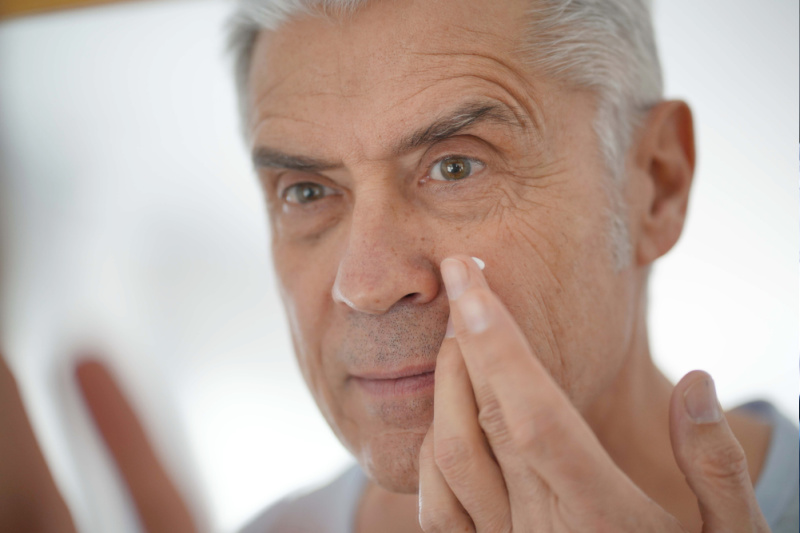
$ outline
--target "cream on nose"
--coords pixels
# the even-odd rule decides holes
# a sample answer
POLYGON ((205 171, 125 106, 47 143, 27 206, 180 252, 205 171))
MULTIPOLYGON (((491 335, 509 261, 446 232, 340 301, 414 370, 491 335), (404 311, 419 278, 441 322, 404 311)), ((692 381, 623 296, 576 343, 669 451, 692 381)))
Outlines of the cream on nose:
POLYGON ((331 292, 334 301, 343 303, 355 311, 372 314, 380 314, 385 312, 395 302, 395 298, 386 298, 386 294, 380 291, 369 290, 365 290, 364 286, 358 285, 348 285, 343 291, 341 273, 337 273, 331 292))
POLYGON ((476 257, 472 256, 473 261, 476 263, 480 270, 484 270, 485 266, 485 262, 482 260, 476 257))

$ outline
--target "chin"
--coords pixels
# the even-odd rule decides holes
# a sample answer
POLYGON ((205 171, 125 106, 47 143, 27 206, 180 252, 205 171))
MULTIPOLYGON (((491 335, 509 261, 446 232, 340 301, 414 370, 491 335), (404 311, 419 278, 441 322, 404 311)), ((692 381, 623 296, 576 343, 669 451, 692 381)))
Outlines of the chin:
POLYGON ((418 492, 419 482, 419 452, 425 434, 409 433, 398 434, 384 435, 374 438, 366 445, 362 449, 361 453, 357 458, 362 468, 370 479, 389 492, 412 494, 418 492))

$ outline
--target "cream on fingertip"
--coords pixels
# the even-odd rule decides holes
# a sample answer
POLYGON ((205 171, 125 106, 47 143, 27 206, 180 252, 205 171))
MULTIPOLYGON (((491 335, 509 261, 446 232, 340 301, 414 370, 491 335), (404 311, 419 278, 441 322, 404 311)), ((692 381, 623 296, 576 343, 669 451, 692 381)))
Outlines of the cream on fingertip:
POLYGON ((474 257, 471 257, 475 263, 476 263, 480 270, 484 270, 485 266, 485 262, 482 260, 478 258, 473 256, 474 257))

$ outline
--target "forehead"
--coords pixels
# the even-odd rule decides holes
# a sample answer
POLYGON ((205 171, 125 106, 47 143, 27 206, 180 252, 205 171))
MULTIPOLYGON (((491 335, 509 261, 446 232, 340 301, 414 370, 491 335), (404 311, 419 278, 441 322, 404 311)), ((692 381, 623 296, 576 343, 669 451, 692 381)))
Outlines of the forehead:
POLYGON ((275 32, 262 32, 256 43, 250 72, 253 134, 257 137, 280 131, 281 136, 290 131, 304 131, 305 135, 347 134, 347 129, 369 130, 370 138, 406 131, 416 121, 415 114, 428 116, 460 95, 472 94, 498 99, 513 107, 526 107, 526 95, 530 93, 522 63, 517 52, 524 29, 526 0, 499 2, 492 0, 378 0, 348 17, 304 16, 287 22, 275 32), (384 128, 374 132, 377 123, 384 128))

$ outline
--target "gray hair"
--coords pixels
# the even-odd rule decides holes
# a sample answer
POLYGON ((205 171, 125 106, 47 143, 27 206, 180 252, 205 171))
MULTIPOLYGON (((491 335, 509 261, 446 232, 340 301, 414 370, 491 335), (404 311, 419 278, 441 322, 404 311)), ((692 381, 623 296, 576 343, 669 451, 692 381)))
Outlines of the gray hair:
MULTIPOLYGON (((598 139, 598 145, 613 181, 619 184, 624 180, 625 158, 634 129, 638 127, 644 112, 663 98, 663 83, 651 20, 649 0, 531 0, 530 19, 527 34, 520 46, 520 52, 532 69, 569 86, 593 91, 597 99, 597 110, 593 126, 598 139)), ((337 16, 350 15, 370 0, 238 0, 238 8, 229 22, 229 47, 234 57, 235 78, 239 97, 239 106, 246 139, 249 118, 248 81, 251 60, 256 38, 261 30, 274 31, 289 18, 304 14, 322 13, 337 16)), ((630 256, 621 203, 619 187, 611 187, 611 230, 617 265, 624 265, 630 256)))

